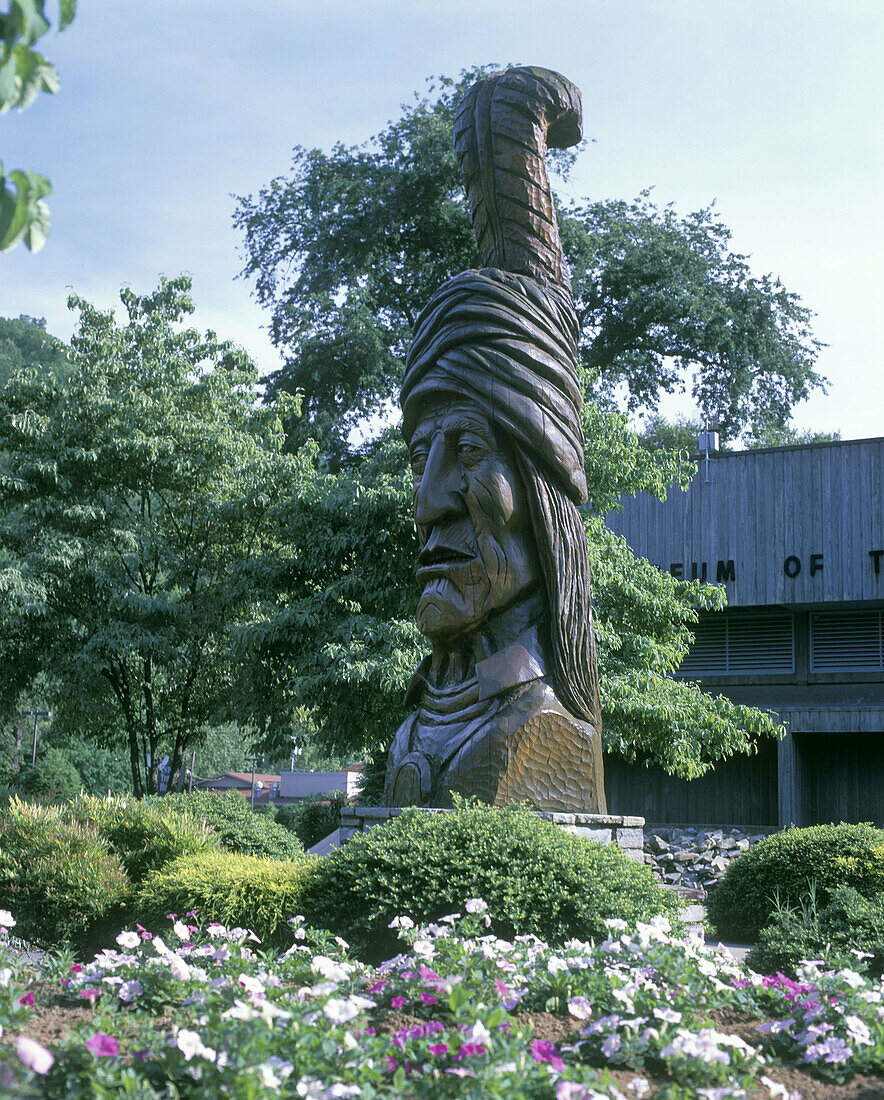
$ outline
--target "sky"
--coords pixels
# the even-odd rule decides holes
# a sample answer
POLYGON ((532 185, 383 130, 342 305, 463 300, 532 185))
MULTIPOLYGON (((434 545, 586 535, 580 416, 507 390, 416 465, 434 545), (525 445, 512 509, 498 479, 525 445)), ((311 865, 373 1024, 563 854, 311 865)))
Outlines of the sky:
MULTIPOLYGON (((52 179, 52 230, 45 249, 34 256, 21 246, 0 256, 0 316, 45 316, 49 330, 67 339, 75 322, 65 303, 71 290, 104 308, 115 306, 123 283, 142 294, 154 289, 160 274, 192 273, 197 325, 244 345, 265 373, 281 364, 265 330, 268 317, 253 300, 249 283, 237 277, 243 265, 241 240, 231 224, 236 195, 249 195, 289 169, 292 148, 362 143, 382 127, 429 77, 488 62, 535 64, 560 71, 582 88, 588 144, 565 191, 575 198, 630 198, 651 186, 656 200, 686 213, 714 202, 756 275, 774 273, 815 312, 815 335, 826 344, 817 365, 831 385, 795 410, 795 425, 859 438, 884 435, 884 375, 881 346, 884 228, 881 212, 884 4, 876 0, 579 0, 256 0, 80 0, 77 19, 60 37, 51 32, 39 46, 60 72, 60 92, 0 118, 0 156, 5 166, 41 171, 52 179)), ((689 398, 662 403, 665 413, 694 413, 689 398)))

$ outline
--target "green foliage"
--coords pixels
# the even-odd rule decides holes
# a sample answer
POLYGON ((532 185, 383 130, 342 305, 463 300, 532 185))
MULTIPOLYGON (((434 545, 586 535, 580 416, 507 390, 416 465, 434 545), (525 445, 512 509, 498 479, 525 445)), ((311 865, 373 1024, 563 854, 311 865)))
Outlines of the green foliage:
MULTIPOLYGON (((290 426, 293 446, 315 437, 329 456, 342 457, 350 428, 396 397, 406 351, 419 310, 445 279, 478 263, 471 223, 464 204, 452 140, 454 110, 460 95, 484 70, 475 68, 455 80, 440 77, 367 143, 353 148, 338 144, 328 153, 296 147, 289 176, 279 176, 253 196, 240 199, 233 223, 244 233, 247 261, 244 274, 255 280, 256 297, 271 313, 271 337, 287 362, 272 379, 271 390, 304 394, 304 419, 290 426)), ((685 372, 693 372, 693 399, 731 438, 755 421, 786 422, 791 406, 823 383, 813 367, 820 344, 811 336, 809 311, 772 276, 753 277, 744 256, 730 252, 730 232, 711 206, 681 217, 671 205, 656 206, 647 190, 634 199, 560 204, 559 223, 582 327, 580 358, 587 377, 603 400, 625 385, 630 408, 655 409, 660 393, 682 390, 685 372)), ((566 178, 574 152, 553 156, 553 168, 566 178)))
POLYGON ((68 369, 68 350, 65 344, 47 332, 45 319, 22 315, 17 318, 0 318, 0 389, 19 371, 32 369, 41 374, 54 374, 62 378, 66 376, 68 369))
POLYGON ((567 833, 520 807, 498 809, 458 801, 453 812, 430 814, 409 808, 388 824, 360 834, 324 859, 301 899, 307 921, 337 933, 359 949, 382 953, 392 946, 386 927, 397 915, 406 915, 417 921, 435 920, 461 907, 467 898, 482 898, 488 905, 493 931, 500 936, 533 933, 557 945, 571 938, 605 938, 605 920, 615 916, 631 922, 658 913, 675 913, 676 899, 659 886, 650 870, 628 858, 615 847, 591 843, 567 833))
POLYGON ((807 891, 808 881, 814 880, 818 904, 826 906, 839 886, 850 886, 868 898, 884 889, 884 831, 867 824, 841 824, 788 829, 765 838, 730 864, 722 880, 708 898, 707 913, 719 937, 746 942, 754 941, 762 928, 770 922, 777 905, 796 906, 807 891))
POLYGON ((309 849, 337 829, 340 825, 340 815, 342 806, 346 804, 346 797, 340 792, 333 791, 322 794, 311 795, 293 805, 278 807, 277 820, 296 835, 305 849, 309 849))
POLYGON ((297 838, 285 827, 264 814, 254 812, 247 801, 238 793, 233 791, 217 794, 208 792, 174 793, 153 801, 167 813, 177 812, 204 822, 210 827, 212 835, 227 851, 281 860, 295 860, 303 854, 303 849, 297 838))
POLYGON ((162 281, 155 293, 142 297, 124 289, 125 323, 77 298, 70 300, 81 316, 66 380, 32 369, 17 375, 0 393, 0 666, 0 719, 16 712, 20 695, 43 677, 56 728, 66 737, 84 736, 104 747, 123 745, 136 794, 156 792, 159 761, 170 756, 173 784, 187 752, 229 715, 236 692, 250 690, 231 651, 237 626, 261 613, 261 600, 270 600, 255 565, 267 554, 283 560, 295 556, 278 508, 296 486, 303 461, 283 455, 280 415, 256 404, 258 373, 243 351, 215 337, 177 327, 192 310, 188 277, 162 281))
MULTIPOLYGON (((668 420, 663 416, 655 413, 645 418, 639 433, 639 439, 643 447, 653 452, 661 450, 681 451, 688 455, 696 455, 698 451, 698 435, 703 429, 702 421, 681 416, 668 420)), ((797 428, 789 424, 766 419, 762 419, 754 423, 744 436, 743 442, 747 449, 798 445, 836 441, 842 438, 839 431, 828 432, 797 428)), ((720 437, 720 443, 722 452, 734 450, 725 437, 720 437)))
POLYGON ((183 855, 196 854, 217 848, 218 842, 197 814, 165 807, 162 802, 121 797, 87 797, 76 800, 70 807, 71 816, 85 827, 95 826, 113 851, 119 856, 132 882, 137 886, 148 874, 183 855))
POLYGON ((217 921, 225 925, 247 928, 255 932, 265 945, 288 946, 291 941, 290 918, 302 912, 301 897, 316 871, 316 862, 305 856, 294 862, 223 852, 206 852, 200 855, 183 857, 152 875, 142 885, 135 906, 143 922, 156 927, 162 926, 168 912, 182 913, 195 910, 201 922, 217 921))
POLYGON ((27 803, 13 797, 0 820, 0 896, 8 906, 15 909, 18 934, 27 941, 46 946, 56 946, 66 941, 82 939, 101 919, 124 903, 131 893, 131 885, 121 860, 95 823, 75 820, 64 807, 27 803))
POLYGON ((25 766, 13 779, 13 787, 21 795, 28 798, 45 798, 57 802, 64 802, 78 796, 83 786, 79 772, 64 752, 57 748, 52 747, 38 757, 36 766, 25 766))
MULTIPOLYGON (((10 0, 9 10, 0 16, 0 114, 16 106, 22 111, 43 91, 54 94, 60 85, 56 68, 32 46, 51 28, 45 13, 45 0, 10 0)), ((5 174, 0 161, 0 251, 9 250, 21 239, 31 251, 38 251, 44 243, 49 230, 49 209, 43 200, 51 191, 50 181, 38 173, 12 170, 5 174)), ((76 0, 59 0, 59 31, 65 30, 75 18, 76 0)))
POLYGON ((759 973, 781 972, 794 976, 803 960, 824 958, 827 968, 841 965, 856 968, 858 951, 871 956, 867 963, 870 974, 880 975, 884 969, 884 891, 868 898, 852 887, 840 886, 835 889, 827 906, 821 907, 816 900, 815 884, 811 881, 808 885, 808 891, 795 906, 776 904, 771 922, 761 930, 757 941, 747 957, 747 964, 759 973))

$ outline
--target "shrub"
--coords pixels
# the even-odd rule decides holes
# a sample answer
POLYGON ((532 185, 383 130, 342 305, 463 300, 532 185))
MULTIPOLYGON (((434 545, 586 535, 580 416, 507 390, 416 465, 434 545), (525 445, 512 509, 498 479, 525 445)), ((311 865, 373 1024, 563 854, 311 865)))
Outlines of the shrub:
POLYGON ((316 860, 302 855, 299 861, 279 860, 219 851, 208 851, 195 855, 185 856, 149 876, 142 885, 136 903, 140 917, 147 926, 162 926, 168 912, 182 914, 195 909, 201 921, 217 921, 226 925, 248 928, 256 933, 266 945, 287 946, 292 942, 288 919, 302 912, 301 897, 305 885, 315 872, 316 860))
POLYGON ((70 811, 75 820, 95 825, 108 842, 111 849, 118 853, 132 882, 138 885, 149 872, 158 869, 182 855, 191 854, 218 847, 218 842, 204 822, 192 813, 172 810, 159 799, 137 800, 124 796, 110 796, 103 798, 84 796, 71 803, 70 811))
POLYGON ((409 808, 387 825, 366 831, 324 858, 304 893, 304 913, 310 923, 344 936, 356 950, 373 959, 396 949, 386 925, 397 915, 406 915, 417 921, 434 920, 462 906, 465 899, 479 897, 487 902, 494 932, 504 937, 530 932, 556 945, 576 936, 583 939, 606 937, 605 918, 617 917, 630 921, 677 910, 677 900, 658 885, 650 870, 628 858, 614 846, 604 846, 573 836, 521 807, 499 809, 458 801, 453 812, 431 813, 409 808))
POLYGON ((132 887, 121 860, 94 823, 74 820, 64 807, 25 803, 13 796, 0 823, 0 893, 4 906, 14 910, 18 925, 16 931, 24 940, 48 947, 58 946, 67 941, 84 944, 98 921, 120 912, 119 908, 132 893, 132 887))
POLYGON ((254 812, 247 801, 236 791, 219 794, 204 792, 169 794, 158 802, 169 810, 192 816, 207 823, 220 844, 229 851, 249 855, 263 856, 272 859, 298 859, 303 853, 302 845, 290 831, 267 815, 254 812))
POLYGON ((778 905, 771 923, 761 930, 757 942, 747 957, 747 964, 758 972, 767 973, 778 971, 793 976, 803 960, 824 958, 827 967, 851 966, 855 968, 857 964, 856 951, 864 952, 871 956, 867 966, 871 974, 880 975, 884 969, 884 892, 868 899, 851 887, 843 886, 836 888, 828 905, 819 908, 812 883, 808 893, 796 906, 778 905))
POLYGON ((707 904, 707 914, 718 935, 726 939, 754 941, 762 928, 770 922, 776 910, 775 897, 784 905, 795 906, 806 893, 809 879, 815 881, 819 905, 826 905, 839 885, 850 885, 866 897, 884 890, 884 859, 880 858, 884 841, 884 831, 867 824, 842 824, 788 829, 765 838, 730 864, 721 882, 710 895, 707 904))
POLYGON ((340 811, 346 800, 344 793, 337 791, 332 791, 327 793, 308 796, 294 805, 278 808, 277 821, 296 835, 305 849, 310 848, 340 827, 340 811))
POLYGON ((64 752, 55 747, 51 747, 40 756, 35 767, 28 766, 14 777, 14 787, 19 794, 29 798, 37 798, 60 803, 75 798, 80 792, 83 785, 79 772, 64 752))

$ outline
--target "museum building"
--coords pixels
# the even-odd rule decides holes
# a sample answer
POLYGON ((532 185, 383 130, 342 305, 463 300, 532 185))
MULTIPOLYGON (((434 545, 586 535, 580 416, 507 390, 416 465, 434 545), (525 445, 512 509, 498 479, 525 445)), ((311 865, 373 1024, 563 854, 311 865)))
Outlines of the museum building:
POLYGON ((701 614, 694 643, 676 675, 699 681, 705 690, 776 713, 789 731, 784 741, 760 743, 757 754, 720 763, 712 773, 690 783, 610 758, 605 761, 608 804, 611 813, 640 813, 650 822, 689 822, 757 826, 808 825, 839 820, 884 822, 884 437, 702 455, 688 492, 674 488, 664 503, 643 494, 623 500, 623 511, 609 513, 605 522, 639 554, 676 577, 704 579, 727 587, 727 610, 701 614))

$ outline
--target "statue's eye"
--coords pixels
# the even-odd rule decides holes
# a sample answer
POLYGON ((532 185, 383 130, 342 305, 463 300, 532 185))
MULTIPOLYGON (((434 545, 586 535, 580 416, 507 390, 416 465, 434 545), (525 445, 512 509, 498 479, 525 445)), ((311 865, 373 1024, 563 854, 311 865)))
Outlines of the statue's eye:
POLYGON ((427 448, 417 448, 411 452, 410 459, 413 474, 418 477, 422 474, 426 466, 428 454, 427 448))
POLYGON ((487 448, 477 441, 469 438, 461 438, 458 442, 458 455, 461 460, 468 464, 474 463, 480 461, 487 452, 487 448))

